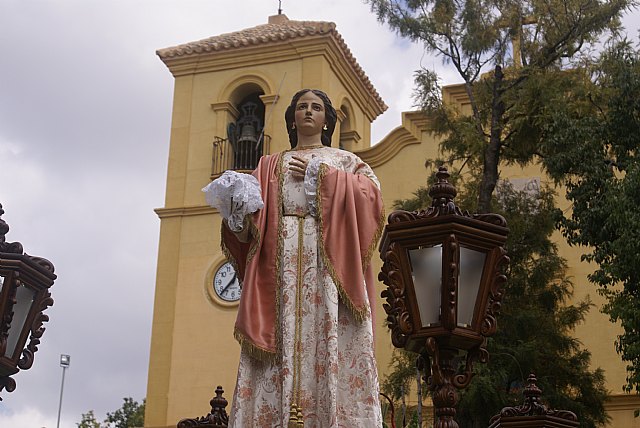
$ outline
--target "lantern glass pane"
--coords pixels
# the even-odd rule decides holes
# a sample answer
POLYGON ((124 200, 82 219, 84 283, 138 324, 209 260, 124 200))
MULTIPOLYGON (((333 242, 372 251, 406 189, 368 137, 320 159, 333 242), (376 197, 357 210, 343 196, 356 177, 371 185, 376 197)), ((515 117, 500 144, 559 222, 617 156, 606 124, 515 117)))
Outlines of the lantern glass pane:
POLYGON ((422 327, 427 327, 441 323, 440 322, 441 291, 442 265, 442 245, 435 245, 437 246, 409 250, 409 254, 412 268, 412 276, 422 327))
POLYGON ((2 291, 5 278, 3 277, 5 276, 0 275, 0 292, 2 291))
POLYGON ((16 294, 16 303, 13 307, 13 318, 8 332, 7 345, 5 352, 5 357, 10 358, 14 355, 24 326, 35 297, 35 291, 28 288, 21 284, 17 287, 16 294))
POLYGON ((465 327, 471 327, 477 298, 486 257, 486 253, 474 250, 461 246, 460 249, 460 258, 458 284, 458 306, 457 320, 458 326, 465 327))

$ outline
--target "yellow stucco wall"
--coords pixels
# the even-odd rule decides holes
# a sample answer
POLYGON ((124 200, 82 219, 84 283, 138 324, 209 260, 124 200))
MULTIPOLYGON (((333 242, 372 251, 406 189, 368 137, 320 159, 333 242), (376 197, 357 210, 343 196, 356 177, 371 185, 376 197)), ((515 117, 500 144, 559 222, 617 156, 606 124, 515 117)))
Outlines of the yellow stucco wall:
MULTIPOLYGON (((567 260, 568 268, 567 275, 571 278, 574 285, 574 295, 569 303, 581 301, 588 297, 594 304, 583 323, 578 325, 574 334, 592 354, 592 368, 600 367, 604 370, 606 378, 606 386, 611 395, 606 407, 612 421, 606 426, 614 428, 629 428, 639 426, 640 418, 633 418, 633 411, 640 408, 640 396, 624 394, 622 388, 626 379, 625 365, 615 351, 614 340, 621 331, 619 325, 613 324, 600 310, 604 303, 604 298, 598 294, 596 288, 588 282, 587 275, 593 271, 594 266, 580 261, 583 251, 579 248, 569 246, 558 231, 553 237, 558 246, 559 254, 567 260)), ((428 121, 416 113, 404 113, 402 126, 392 132, 377 145, 359 155, 374 166, 382 185, 386 208, 390 210, 394 200, 406 198, 412 196, 412 192, 425 183, 428 173, 424 166, 425 159, 438 157, 438 142, 429 131, 428 121), (388 161, 376 167, 377 159, 382 157, 375 152, 387 152, 388 161), (399 152, 392 154, 394 146, 404 146, 399 152), (411 137, 420 138, 420 143, 411 137)), ((501 167, 500 178, 512 180, 538 178, 543 185, 553 186, 536 164, 523 169, 517 166, 501 167)), ((376 340, 378 363, 382 378, 390 360, 391 346, 384 329, 379 328, 376 340)), ((460 85, 445 88, 444 98, 446 102, 458 104, 461 110, 468 113, 468 102, 460 85)), ((564 197, 564 189, 556 188, 558 206, 566 212, 571 207, 564 197)), ((379 304, 378 309, 379 319, 382 319, 383 311, 379 304)), ((377 259, 373 260, 378 270, 382 263, 377 259)))
MULTIPOLYGON (((236 306, 224 306, 216 303, 207 290, 213 271, 225 261, 220 249, 220 216, 216 211, 206 206, 201 188, 209 183, 212 170, 212 142, 216 136, 226 138, 226 125, 234 118, 234 104, 240 100, 243 89, 256 89, 264 93, 262 99, 265 105, 265 134, 271 137, 270 152, 288 150, 289 144, 284 122, 284 113, 293 94, 301 88, 321 88, 328 93, 337 108, 348 107, 350 131, 361 138, 353 141, 352 148, 360 149, 368 147, 370 139, 371 107, 363 104, 362 86, 351 84, 358 79, 345 61, 325 39, 300 41, 294 50, 290 45, 262 46, 259 52, 224 52, 213 57, 178 59, 167 64, 175 78, 174 98, 165 205, 155 211, 161 219, 160 237, 145 421, 147 427, 174 426, 180 419, 205 415, 210 409, 208 404, 218 384, 226 389, 225 397, 232 398, 240 347, 232 337, 236 306), (276 97, 279 88, 281 99, 276 97)), ((338 123, 333 146, 339 145, 340 127, 338 123)))
MULTIPOLYGON (((337 109, 345 105, 349 112, 350 136, 357 135, 359 139, 350 140, 348 148, 356 152, 373 167, 381 182, 387 212, 391 211, 394 200, 409 197, 428 177, 423 163, 437 154, 438 141, 429 131, 429 121, 419 113, 404 112, 401 125, 375 146, 370 147, 370 124, 375 116, 365 102, 367 96, 357 84, 357 79, 334 50, 321 47, 326 42, 315 38, 294 49, 288 45, 265 46, 258 52, 239 53, 232 51, 203 59, 178 59, 167 64, 175 78, 174 98, 165 205, 157 210, 161 224, 145 423, 146 427, 173 427, 180 419, 205 415, 210 409, 209 402, 217 385, 223 385, 230 400, 234 387, 240 347, 232 337, 236 308, 214 303, 207 290, 213 270, 224 261, 220 248, 220 217, 216 211, 206 206, 200 189, 210 182, 212 143, 215 136, 226 137, 226 126, 233 117, 233 106, 238 88, 259 87, 265 95, 265 133, 271 137, 271 153, 287 149, 289 145, 284 125, 284 112, 293 94, 302 87, 321 88, 329 94, 337 109), (272 106, 279 87, 281 97, 272 106)), ((633 418, 633 409, 640 408, 640 399, 619 394, 625 377, 624 366, 613 350, 613 341, 618 331, 598 309, 603 301, 586 279, 591 267, 579 261, 580 251, 567 246, 558 235, 559 251, 568 261, 575 286, 575 300, 581 300, 588 293, 596 305, 591 311, 586 322, 577 328, 576 335, 592 353, 593 365, 605 368, 608 388, 613 392, 608 407, 613 420, 609 426, 619 428, 638 427, 638 420, 633 418)), ((381 379, 389 366, 392 348, 385 325, 381 300, 377 306, 376 353, 381 379)), ((537 168, 505 168, 500 172, 504 178, 544 177, 537 168)), ((464 91, 458 86, 445 90, 445 100, 466 107, 464 91)), ((372 263, 376 272, 380 270, 381 261, 375 253, 372 263)), ((333 146, 338 146, 340 128, 338 124, 333 146)))

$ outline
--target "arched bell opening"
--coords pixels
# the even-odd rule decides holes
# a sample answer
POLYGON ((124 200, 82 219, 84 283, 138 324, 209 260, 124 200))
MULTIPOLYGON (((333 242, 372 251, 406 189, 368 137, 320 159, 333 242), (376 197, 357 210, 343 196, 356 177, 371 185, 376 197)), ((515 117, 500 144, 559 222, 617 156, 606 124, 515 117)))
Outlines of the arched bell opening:
POLYGON ((211 179, 218 178, 225 170, 234 170, 244 172, 250 172, 256 168, 261 156, 269 152, 269 136, 264 134, 265 118, 265 105, 261 98, 265 93, 265 88, 255 80, 245 76, 240 83, 231 83, 231 87, 238 85, 233 89, 229 89, 219 102, 212 104, 212 108, 219 115, 217 120, 219 133, 214 137, 212 151, 212 166, 211 179))
POLYGON ((353 151, 357 150, 357 144, 361 137, 355 129, 355 121, 353 115, 353 111, 347 99, 346 98, 338 111, 339 123, 340 124, 339 131, 339 148, 344 150, 353 151))
POLYGON ((232 169, 237 170, 252 170, 256 168, 259 160, 264 153, 264 135, 265 107, 260 98, 263 92, 254 91, 244 96, 235 106, 239 114, 237 120, 228 124, 227 129, 227 139, 233 150, 233 162, 232 169))

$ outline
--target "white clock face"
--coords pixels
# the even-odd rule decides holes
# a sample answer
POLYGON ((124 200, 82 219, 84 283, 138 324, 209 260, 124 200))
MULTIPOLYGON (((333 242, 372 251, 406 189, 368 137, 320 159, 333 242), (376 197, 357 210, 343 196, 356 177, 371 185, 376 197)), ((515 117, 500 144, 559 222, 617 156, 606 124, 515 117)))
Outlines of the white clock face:
POLYGON ((225 262, 215 273, 213 280, 213 287, 216 295, 222 300, 226 302, 235 302, 239 300, 241 292, 239 279, 233 267, 229 262, 225 262))

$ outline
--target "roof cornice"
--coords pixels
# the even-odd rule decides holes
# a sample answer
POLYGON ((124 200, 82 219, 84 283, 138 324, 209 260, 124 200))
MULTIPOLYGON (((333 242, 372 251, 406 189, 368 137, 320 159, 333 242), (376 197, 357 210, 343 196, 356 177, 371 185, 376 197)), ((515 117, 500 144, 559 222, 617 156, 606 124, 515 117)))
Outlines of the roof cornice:
POLYGON ((411 145, 423 143, 422 132, 431 132, 432 128, 432 120, 424 113, 420 111, 409 111, 402 113, 402 125, 394 129, 388 134, 377 144, 367 149, 355 152, 361 159, 373 168, 376 168, 390 161, 401 151, 406 147, 411 145))
POLYGON ((345 83, 362 93, 358 102, 372 121, 388 108, 336 29, 335 22, 290 21, 285 17, 270 23, 232 33, 224 34, 193 42, 158 50, 157 54, 174 76, 223 70, 299 59, 320 54, 326 57, 341 79, 350 80, 345 83), (329 50, 321 45, 330 46, 329 50))

